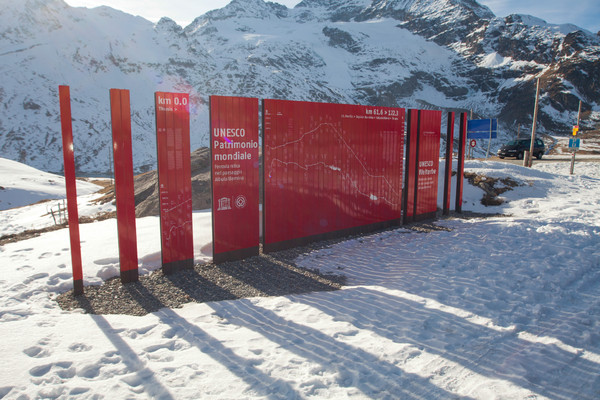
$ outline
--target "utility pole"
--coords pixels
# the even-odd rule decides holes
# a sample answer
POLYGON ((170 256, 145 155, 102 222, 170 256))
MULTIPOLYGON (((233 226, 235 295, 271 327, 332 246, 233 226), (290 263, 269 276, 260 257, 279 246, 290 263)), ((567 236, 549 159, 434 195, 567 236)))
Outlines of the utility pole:
POLYGON ((494 121, 490 118, 489 136, 488 146, 486 154, 486 160, 488 159, 490 151, 491 144, 492 138, 492 122, 494 121))
MULTIPOLYGON (((576 150, 575 146, 572 150, 572 154, 570 168, 570 175, 574 175, 574 167, 576 151, 576 150)), ((577 122, 576 126, 579 127, 582 102, 580 99, 577 117, 577 122)), ((575 135, 574 137, 573 135, 573 140, 575 140, 575 135)), ((574 129, 574 135, 576 133, 574 129)))
MULTIPOLYGON (((467 158, 469 159, 473 159, 473 146, 472 148, 469 144, 467 147, 467 158)), ((471 107, 470 111, 470 115, 469 120, 473 120, 473 110, 471 107)))
POLYGON ((534 110, 533 123, 531 137, 530 149, 526 165, 531 168, 532 162, 534 146, 536 131, 537 120, 538 108, 539 95, 540 85, 540 78, 537 78, 536 93, 535 105, 534 110))

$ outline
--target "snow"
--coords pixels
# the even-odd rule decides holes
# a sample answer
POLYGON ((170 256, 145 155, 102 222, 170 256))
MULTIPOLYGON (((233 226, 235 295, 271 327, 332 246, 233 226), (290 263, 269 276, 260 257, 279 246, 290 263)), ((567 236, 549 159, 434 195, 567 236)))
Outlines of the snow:
POLYGON ((497 68, 502 67, 511 63, 512 63, 512 58, 508 57, 504 57, 497 53, 498 52, 493 52, 482 58, 481 62, 478 64, 480 67, 491 68, 497 68))
MULTIPOLYGON (((19 207, 37 202, 46 199, 60 199, 65 197, 64 177, 53 174, 40 171, 36 169, 8 159, 0 158, 0 169, 2 172, 2 180, 0 188, 0 210, 5 210, 11 208, 19 207)), ((87 182, 79 181, 77 184, 77 190, 80 195, 93 193, 99 190, 98 186, 87 182)))
MULTIPOLYGON (((532 169, 506 163, 466 161, 466 170, 495 178, 509 177, 520 185, 503 194, 505 204, 487 208, 478 203, 483 191, 464 182, 464 210, 509 215, 482 219, 446 219, 435 222, 439 228, 426 234, 403 227, 347 241, 298 257, 298 265, 346 275, 349 285, 340 291, 187 305, 178 309, 164 309, 146 316, 96 315, 62 311, 52 298, 72 286, 67 228, 0 247, 0 331, 3 362, 0 367, 0 398, 127 398, 131 399, 242 398, 427 398, 520 399, 525 398, 596 399, 600 397, 600 163, 576 163, 576 175, 568 175, 568 162, 536 163, 532 169)), ((115 220, 81 225, 85 285, 96 284, 119 273, 115 220)), ((159 267, 160 257, 157 217, 137 219, 138 249, 142 274, 159 267)), ((37 201, 43 190, 52 198, 58 185, 46 185, 49 177, 38 171, 39 181, 29 167, 13 165, 12 169, 0 168, 1 181, 23 182, 21 200, 37 201), (30 198, 25 189, 35 184, 41 188, 30 198)), ((194 234, 197 262, 210 259, 210 211, 194 213, 194 234)), ((1 235, 5 233, 5 220, 15 209, 0 211, 1 235)), ((91 208, 89 194, 81 193, 80 205, 91 208)), ((6 202, 5 191, 0 191, 0 201, 6 202)), ((20 209, 37 210, 37 204, 20 209)))

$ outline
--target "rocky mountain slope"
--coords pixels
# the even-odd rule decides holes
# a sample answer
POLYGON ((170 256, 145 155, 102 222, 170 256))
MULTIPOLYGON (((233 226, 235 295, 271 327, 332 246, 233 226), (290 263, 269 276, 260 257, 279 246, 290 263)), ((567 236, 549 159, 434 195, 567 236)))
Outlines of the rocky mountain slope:
POLYGON ((536 78, 541 77, 542 86, 539 131, 551 134, 568 133, 575 119, 579 99, 583 100, 584 126, 595 127, 600 122, 600 36, 571 25, 551 25, 533 17, 520 15, 498 18, 474 0, 304 0, 293 9, 261 0, 233 0, 227 7, 204 14, 184 28, 165 18, 156 24, 106 7, 91 9, 69 7, 63 0, 0 0, 0 108, 0 154, 49 171, 61 171, 62 161, 57 85, 71 85, 76 161, 81 174, 111 173, 111 137, 108 89, 115 88, 131 89, 134 162, 138 173, 155 168, 154 91, 190 92, 192 103, 191 133, 192 148, 208 145, 208 99, 210 95, 229 95, 465 111, 472 109, 475 117, 499 117, 504 135, 513 135, 520 123, 527 129, 531 125, 536 78))

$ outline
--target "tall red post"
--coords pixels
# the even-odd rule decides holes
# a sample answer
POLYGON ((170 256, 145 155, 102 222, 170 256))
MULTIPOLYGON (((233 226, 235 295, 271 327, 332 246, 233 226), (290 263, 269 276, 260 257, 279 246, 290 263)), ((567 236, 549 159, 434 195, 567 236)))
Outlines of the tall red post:
POLYGON ((67 201, 68 220, 70 239, 71 255, 73 275, 74 291, 74 295, 79 295, 83 294, 83 285, 82 264, 80 238, 78 214, 77 202, 76 181, 71 113, 70 90, 69 86, 60 85, 59 90, 61 124, 63 147, 64 167, 67 201))
POLYGON ((451 188, 452 166, 453 143, 454 137, 454 130, 455 112, 449 112, 448 115, 446 140, 445 167, 444 192, 443 207, 443 215, 449 215, 450 209, 451 188))
POLYGON ((414 221, 415 210, 416 204, 415 200, 416 188, 416 182, 415 177, 417 169, 418 145, 419 110, 414 109, 409 109, 407 113, 406 146, 406 155, 405 180, 403 215, 403 223, 406 224, 414 221))
POLYGON ((455 207, 456 212, 461 213, 462 211, 463 182, 464 176, 464 168, 465 150, 467 131, 467 113, 461 113, 460 118, 459 146, 458 153, 457 183, 455 207))
POLYGON ((120 275, 122 283, 134 282, 138 280, 138 264, 136 230, 132 151, 131 128, 130 99, 128 90, 110 89, 111 113, 114 159, 116 205, 117 209, 118 238, 120 258, 120 275))

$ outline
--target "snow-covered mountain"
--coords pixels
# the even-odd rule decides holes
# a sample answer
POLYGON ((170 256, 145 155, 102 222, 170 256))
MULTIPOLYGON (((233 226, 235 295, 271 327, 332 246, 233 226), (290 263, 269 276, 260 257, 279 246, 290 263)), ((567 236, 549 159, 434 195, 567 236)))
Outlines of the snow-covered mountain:
POLYGON ((499 117, 504 131, 514 135, 517 124, 531 125, 536 77, 543 78, 539 130, 548 133, 567 133, 574 120, 579 98, 583 99, 586 124, 595 125, 600 119, 600 37, 572 25, 551 25, 533 17, 520 15, 498 18, 487 8, 472 0, 304 0, 293 9, 263 0, 233 0, 227 7, 204 14, 184 29, 166 17, 156 24, 106 7, 91 9, 69 7, 63 0, 0 0, 0 108, 0 155, 47 170, 61 171, 62 163, 57 85, 71 85, 76 161, 81 173, 104 173, 110 171, 110 139, 109 88, 131 89, 134 159, 136 169, 141 171, 155 167, 154 91, 180 91, 190 93, 192 101, 192 148, 208 144, 208 96, 227 95, 453 110, 473 110, 476 117, 499 117))

